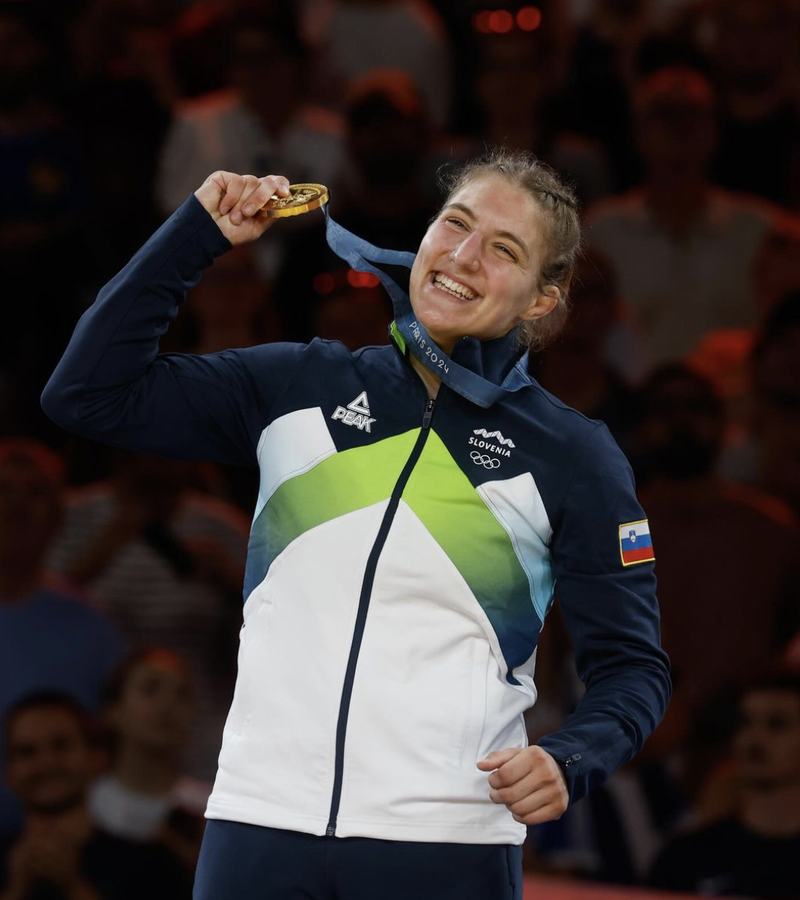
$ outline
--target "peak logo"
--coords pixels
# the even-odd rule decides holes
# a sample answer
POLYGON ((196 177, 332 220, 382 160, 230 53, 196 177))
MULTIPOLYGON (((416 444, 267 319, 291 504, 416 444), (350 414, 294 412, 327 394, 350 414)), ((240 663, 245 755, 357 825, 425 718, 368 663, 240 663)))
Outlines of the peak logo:
POLYGON ((345 425, 358 427, 356 428, 371 434, 371 426, 376 420, 371 415, 367 393, 364 391, 353 400, 346 407, 338 406, 333 413, 331 417, 334 421, 338 420, 342 421, 345 425))

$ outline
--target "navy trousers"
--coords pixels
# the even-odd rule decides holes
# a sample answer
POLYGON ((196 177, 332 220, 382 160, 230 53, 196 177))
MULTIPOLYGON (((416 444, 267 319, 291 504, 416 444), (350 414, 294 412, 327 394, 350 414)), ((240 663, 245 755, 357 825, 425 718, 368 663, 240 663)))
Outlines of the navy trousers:
POLYGON ((220 820, 208 820, 195 878, 194 900, 522 900, 522 846, 486 845, 392 841, 363 838, 320 837, 308 834, 220 820))

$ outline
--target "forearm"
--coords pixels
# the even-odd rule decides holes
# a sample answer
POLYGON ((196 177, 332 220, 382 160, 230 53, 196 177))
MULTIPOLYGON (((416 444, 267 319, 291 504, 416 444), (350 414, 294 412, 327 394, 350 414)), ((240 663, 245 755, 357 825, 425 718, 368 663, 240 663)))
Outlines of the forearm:
POLYGON ((566 777, 571 803, 581 799, 595 786, 602 783, 615 771, 635 755, 660 722, 666 709, 671 691, 668 662, 662 652, 658 651, 651 656, 617 671, 602 673, 587 685, 587 690, 574 711, 557 731, 536 742, 559 762, 566 777))

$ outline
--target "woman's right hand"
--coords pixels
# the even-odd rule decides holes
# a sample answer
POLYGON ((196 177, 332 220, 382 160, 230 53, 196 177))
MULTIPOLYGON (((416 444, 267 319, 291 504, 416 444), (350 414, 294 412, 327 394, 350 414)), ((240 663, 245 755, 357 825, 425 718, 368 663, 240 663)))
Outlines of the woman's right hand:
POLYGON ((194 195, 212 217, 230 243, 236 245, 256 240, 276 220, 268 216, 264 208, 275 194, 284 197, 289 196, 289 181, 285 176, 271 175, 259 178, 253 175, 242 175, 218 170, 210 175, 194 195))

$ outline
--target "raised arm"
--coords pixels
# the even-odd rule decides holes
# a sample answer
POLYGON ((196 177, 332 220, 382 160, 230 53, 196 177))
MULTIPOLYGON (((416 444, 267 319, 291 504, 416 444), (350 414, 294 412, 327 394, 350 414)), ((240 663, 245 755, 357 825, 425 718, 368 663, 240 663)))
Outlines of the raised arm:
POLYGON ((281 176, 255 177, 217 171, 174 213, 133 258, 100 292, 94 304, 81 318, 64 355, 43 392, 42 405, 49 417, 67 430, 108 444, 180 458, 205 459, 244 465, 255 464, 255 447, 272 401, 299 360, 300 347, 279 344, 200 356, 180 354, 159 355, 159 343, 189 290, 199 280, 203 270, 231 246, 257 239, 272 222, 263 209, 273 194, 288 194, 288 180, 281 176))

